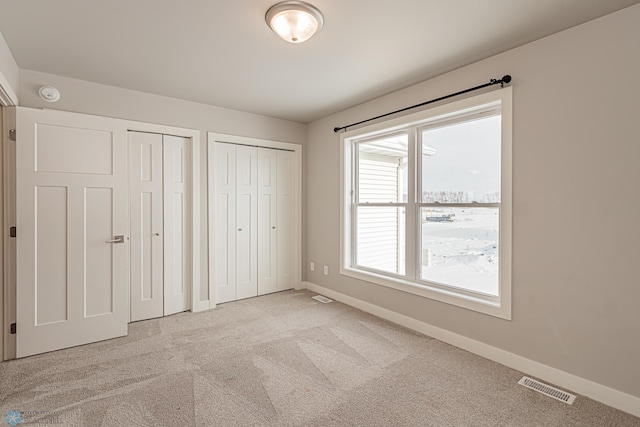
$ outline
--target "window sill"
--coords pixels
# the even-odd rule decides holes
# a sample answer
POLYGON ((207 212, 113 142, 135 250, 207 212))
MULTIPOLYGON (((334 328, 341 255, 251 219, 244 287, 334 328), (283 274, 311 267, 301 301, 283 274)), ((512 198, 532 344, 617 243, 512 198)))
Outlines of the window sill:
POLYGON ((440 287, 394 278, 368 271, 352 268, 343 267, 340 271, 340 274, 353 278, 430 299, 442 302, 459 307, 507 320, 511 320, 511 313, 510 300, 505 295, 501 298, 497 297, 484 296, 479 294, 476 295, 459 291, 454 288, 445 289, 440 287))

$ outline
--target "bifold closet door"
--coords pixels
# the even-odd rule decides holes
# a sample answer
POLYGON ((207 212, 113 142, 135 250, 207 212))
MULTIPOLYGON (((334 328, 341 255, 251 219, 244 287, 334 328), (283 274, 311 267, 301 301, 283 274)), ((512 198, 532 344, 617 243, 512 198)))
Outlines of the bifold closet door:
POLYGON ((294 257, 292 252, 294 231, 294 219, 293 215, 294 209, 293 201, 294 181, 294 153, 290 151, 277 150, 277 203, 276 238, 277 276, 276 291, 288 290, 294 288, 294 257))
POLYGON ((291 251, 293 234, 292 214, 293 210, 293 153, 289 151, 263 148, 258 148, 258 282, 258 294, 261 295, 293 288, 293 268, 291 251))
POLYGON ((214 278, 216 290, 216 302, 221 303, 293 288, 293 257, 291 252, 293 235, 293 153, 288 151, 215 142, 214 147, 214 210, 214 278))
POLYGON ((236 300, 236 270, 235 266, 236 238, 236 145, 215 142, 214 147, 214 156, 215 162, 213 166, 214 180, 214 202, 215 210, 214 233, 215 237, 213 247, 215 264, 214 271, 214 286, 216 290, 216 304, 236 300))
POLYGON ((189 198, 188 166, 189 152, 190 147, 188 138, 167 135, 163 135, 163 169, 164 257, 164 316, 188 310, 190 309, 190 285, 191 281, 189 265, 190 231, 189 223, 191 202, 189 198))
POLYGON ((130 156, 130 169, 131 267, 130 320, 134 321, 164 316, 190 309, 189 238, 189 186, 188 178, 189 138, 139 132, 129 132, 130 156))
POLYGON ((257 152, 258 148, 224 143, 215 143, 214 187, 215 201, 215 241, 214 245, 216 302, 220 303, 257 296, 257 152))
POLYGON ((236 240, 236 299, 240 299, 257 296, 257 261, 258 257, 257 238, 257 214, 258 210, 257 195, 257 147, 237 145, 236 150, 236 225, 237 229, 236 240))
POLYGON ((162 135, 129 131, 130 157, 131 170, 130 179, 131 251, 131 322, 164 316, 163 279, 163 148, 162 135))
POLYGON ((277 221, 278 187, 278 150, 264 148, 258 148, 258 295, 263 295, 277 291, 278 279, 277 275, 278 267, 277 249, 278 225, 277 221))

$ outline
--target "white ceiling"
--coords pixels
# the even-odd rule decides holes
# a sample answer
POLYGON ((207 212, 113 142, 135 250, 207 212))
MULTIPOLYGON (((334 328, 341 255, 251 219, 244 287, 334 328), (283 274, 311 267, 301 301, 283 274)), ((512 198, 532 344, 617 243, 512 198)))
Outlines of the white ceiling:
POLYGON ((294 45, 281 41, 266 25, 263 14, 278 0, 0 0, 0 28, 20 68, 33 70, 302 122, 307 122, 492 55, 640 2, 630 0, 308 0, 323 12, 325 27, 307 43, 294 45))

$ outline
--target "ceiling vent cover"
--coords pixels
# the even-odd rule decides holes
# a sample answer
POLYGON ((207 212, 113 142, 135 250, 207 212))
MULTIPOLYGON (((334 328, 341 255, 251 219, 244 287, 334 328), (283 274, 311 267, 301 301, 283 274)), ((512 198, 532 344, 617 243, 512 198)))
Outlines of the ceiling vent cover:
POLYGON ((311 298, 314 299, 322 303, 329 303, 334 301, 330 299, 321 295, 317 295, 311 298))
POLYGON ((575 400, 576 396, 540 382, 531 378, 524 376, 517 383, 521 385, 550 397, 568 404, 572 404, 575 400))

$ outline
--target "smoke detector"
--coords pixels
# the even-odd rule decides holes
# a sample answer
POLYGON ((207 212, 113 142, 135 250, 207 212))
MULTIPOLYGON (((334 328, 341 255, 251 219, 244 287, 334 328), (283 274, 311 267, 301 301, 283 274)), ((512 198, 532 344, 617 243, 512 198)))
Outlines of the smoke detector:
POLYGON ((39 95, 44 101, 54 103, 52 102, 57 102, 60 98, 60 93, 55 87, 51 86, 42 86, 39 90, 39 95))

